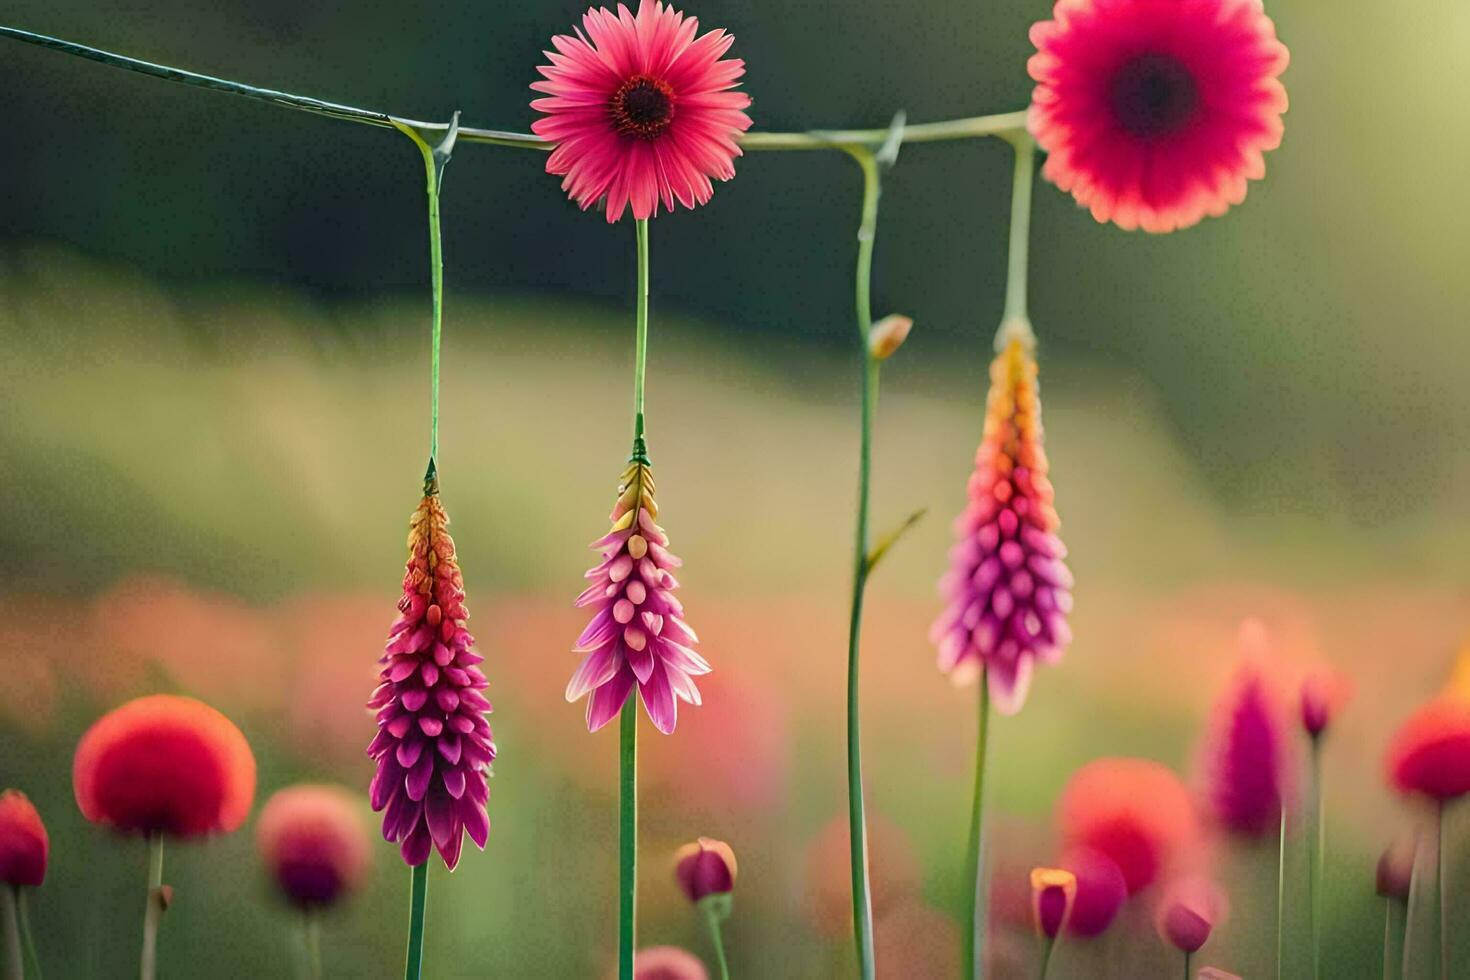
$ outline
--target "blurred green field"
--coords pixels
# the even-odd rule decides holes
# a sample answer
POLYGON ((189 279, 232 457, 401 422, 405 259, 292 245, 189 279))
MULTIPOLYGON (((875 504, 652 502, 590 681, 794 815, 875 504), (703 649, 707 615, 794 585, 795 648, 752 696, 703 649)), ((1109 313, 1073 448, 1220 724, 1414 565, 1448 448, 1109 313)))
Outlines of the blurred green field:
MULTIPOLYGON (((34 901, 41 951, 50 976, 117 976, 132 969, 142 904, 143 848, 84 826, 70 795, 69 756, 81 731, 104 707, 145 690, 183 690, 215 703, 242 724, 261 761, 261 797, 296 779, 330 779, 365 788, 371 720, 362 708, 391 613, 427 446, 426 301, 415 292, 341 304, 238 283, 184 288, 50 246, 6 251, 0 283, 0 552, 0 780, 30 793, 52 830, 53 871, 34 901)), ((1053 858, 1049 807, 1073 767, 1100 754, 1141 753, 1190 772, 1207 703, 1233 665, 1235 623, 1258 613, 1273 631, 1284 682, 1324 658, 1352 674, 1359 690, 1327 754, 1331 817, 1328 976, 1377 976, 1381 927, 1371 865, 1406 815, 1378 777, 1383 738, 1415 702, 1441 684, 1470 620, 1463 561, 1470 535, 1457 484, 1405 472, 1393 513, 1367 524, 1355 516, 1356 466, 1300 509, 1229 498, 1201 474, 1204 449, 1181 440, 1138 375, 1044 350, 1042 373, 1049 451, 1077 583, 1076 642, 1062 668, 1040 672, 1026 712, 995 724, 993 797, 997 915, 1033 864, 1053 858)), ((841 832, 828 825, 843 812, 841 717, 848 537, 854 478, 856 365, 841 351, 663 313, 656 288, 648 409, 663 521, 685 561, 685 604, 716 671, 672 738, 646 737, 641 938, 707 952, 696 918, 677 896, 666 860, 680 842, 702 833, 730 840, 742 861, 730 954, 741 976, 841 976, 849 967, 841 832)), ((612 963, 616 736, 586 734, 578 707, 561 700, 582 615, 571 607, 626 453, 631 322, 618 308, 517 298, 491 302, 451 292, 445 339, 441 474, 497 713, 489 849, 431 877, 428 976, 598 976, 612 963)), ((875 576, 862 679, 884 976, 941 976, 952 972, 973 734, 973 694, 940 678, 924 635, 978 432, 986 337, 957 345, 920 327, 884 375, 874 519, 882 528, 922 505, 931 513, 875 576)), ((164 975, 258 976, 288 973, 292 918, 270 900, 246 831, 169 853, 167 876, 179 893, 162 934, 164 975)), ((398 962, 408 878, 392 847, 380 843, 371 886, 325 927, 329 974, 388 977, 398 962)), ((1272 961, 1274 852, 1266 845, 1220 854, 1235 911, 1198 960, 1261 976, 1272 961)), ((1139 975, 1148 968, 1118 935, 1106 945, 1062 947, 1056 976, 1139 975)), ((1261 497, 1313 461, 1278 455, 1258 463, 1261 497)), ((1394 419, 1395 403, 1350 400, 1332 410, 1394 419)), ((1028 935, 1002 921, 999 945, 1029 963, 1028 935)), ((1470 410, 1466 388, 1435 389, 1449 413, 1470 410)), ((1464 441, 1434 472, 1470 474, 1464 441)), ((1470 902, 1458 856, 1454 900, 1470 902)), ((1145 922, 1134 949, 1157 949, 1145 922)))

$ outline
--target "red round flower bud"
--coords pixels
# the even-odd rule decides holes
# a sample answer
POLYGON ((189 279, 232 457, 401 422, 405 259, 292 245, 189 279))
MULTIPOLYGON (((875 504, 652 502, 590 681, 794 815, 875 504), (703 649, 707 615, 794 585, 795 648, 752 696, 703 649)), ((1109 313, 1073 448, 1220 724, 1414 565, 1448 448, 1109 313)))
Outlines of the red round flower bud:
POLYGON ((697 903, 708 896, 732 893, 737 875, 737 862, 733 850, 724 842, 701 836, 696 842, 684 845, 675 854, 675 877, 690 902, 697 903))
POLYGON ((1445 695, 1427 703, 1405 721, 1391 739, 1386 762, 1390 783, 1402 793, 1418 793, 1439 801, 1451 800, 1470 792, 1470 703, 1445 695))
POLYGON ((1034 923, 1039 932, 1048 939, 1054 939, 1060 933, 1070 914, 1077 890, 1077 879, 1071 871, 1053 868, 1034 868, 1030 876, 1032 894, 1034 923))
POLYGON ((88 820, 127 834, 164 834, 184 838, 237 830, 248 815, 254 796, 257 764, 241 731, 220 712, 192 698, 157 694, 130 701, 101 717, 82 737, 74 758, 73 787, 80 810, 88 820))
POLYGON ((45 827, 36 809, 25 794, 8 788, 0 796, 0 881, 11 886, 40 886, 44 880, 49 852, 49 838, 45 827))
POLYGON ((304 908, 330 905, 360 885, 370 862, 369 832, 361 816, 361 802, 346 790, 336 786, 303 784, 280 790, 267 801, 256 824, 256 844, 262 860, 279 888, 289 901, 304 908))

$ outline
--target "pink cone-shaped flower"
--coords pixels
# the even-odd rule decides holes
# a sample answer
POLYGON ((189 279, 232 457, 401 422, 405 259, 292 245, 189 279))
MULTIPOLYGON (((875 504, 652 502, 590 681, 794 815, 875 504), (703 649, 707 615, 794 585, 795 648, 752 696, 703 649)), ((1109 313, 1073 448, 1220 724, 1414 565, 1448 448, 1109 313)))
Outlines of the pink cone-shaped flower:
POLYGON ((497 751, 486 715, 492 707, 481 691, 488 685, 478 665, 484 659, 472 650, 474 639, 466 629, 463 581, 436 483, 431 482, 411 521, 402 599, 381 664, 380 683, 368 705, 377 711, 378 733, 367 750, 378 766, 369 791, 372 809, 384 811, 382 833, 388 841, 400 843, 403 859, 412 867, 427 861, 432 843, 450 870, 458 864, 464 832, 483 850, 489 831, 487 777, 497 751))
POLYGON ((1028 691, 1035 659, 1055 664, 1072 638, 1066 617, 1071 607, 1072 576, 1063 561, 1066 551, 1056 532, 1059 524, 1044 450, 1036 362, 1021 340, 1013 338, 993 361, 984 432, 968 488, 970 502, 955 524, 958 541, 951 551, 951 568, 939 585, 947 607, 931 628, 930 639, 939 647, 938 665, 958 683, 966 683, 984 670, 995 705, 1003 715, 1020 711, 1028 691))
POLYGON ((713 192, 711 179, 728 180, 734 176, 733 158, 741 154, 736 138, 750 126, 748 95, 734 90, 744 72, 744 61, 723 58, 734 38, 720 29, 696 37, 699 22, 653 0, 640 0, 636 16, 620 3, 615 13, 601 7, 588 10, 575 36, 559 35, 552 39, 553 51, 544 52, 551 64, 538 69, 544 77, 530 86, 545 95, 530 104, 548 115, 533 122, 533 131, 556 145, 545 165, 548 173, 564 176, 563 188, 584 210, 605 198, 607 221, 618 221, 630 203, 636 220, 656 216, 660 206, 672 212, 676 200, 687 209, 708 202, 713 192))
POLYGON ((698 638, 684 622, 682 605, 674 594, 679 584, 670 571, 683 563, 668 550, 668 537, 655 522, 658 512, 651 466, 636 457, 623 473, 609 533, 590 546, 602 555, 602 561, 586 573, 592 584, 579 596, 576 605, 593 607, 595 613, 573 649, 585 657, 565 689, 569 703, 589 694, 586 715, 589 731, 596 731, 617 715, 635 686, 656 729, 668 735, 675 730, 679 699, 698 706, 701 697, 692 677, 710 672, 710 665, 692 649, 698 638))
POLYGON ((1216 703, 1203 751, 1202 768, 1207 809, 1221 825, 1246 836, 1265 836, 1276 833, 1290 783, 1285 713, 1262 671, 1259 659, 1265 643, 1264 629, 1258 621, 1248 620, 1241 626, 1241 645, 1247 659, 1216 703))

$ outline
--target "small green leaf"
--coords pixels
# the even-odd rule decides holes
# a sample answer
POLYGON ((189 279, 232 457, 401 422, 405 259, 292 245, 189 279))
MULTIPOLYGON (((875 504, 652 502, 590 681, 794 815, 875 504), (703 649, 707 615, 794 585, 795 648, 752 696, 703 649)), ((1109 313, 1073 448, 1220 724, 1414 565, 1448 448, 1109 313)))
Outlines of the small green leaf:
POLYGON ((893 117, 883 144, 878 149, 875 154, 877 162, 885 168, 891 168, 896 162, 902 144, 904 131, 906 123, 906 113, 900 109, 893 117))
POLYGON ((881 538, 868 554, 866 563, 867 571, 871 572, 890 549, 926 515, 928 507, 914 511, 896 528, 881 538))

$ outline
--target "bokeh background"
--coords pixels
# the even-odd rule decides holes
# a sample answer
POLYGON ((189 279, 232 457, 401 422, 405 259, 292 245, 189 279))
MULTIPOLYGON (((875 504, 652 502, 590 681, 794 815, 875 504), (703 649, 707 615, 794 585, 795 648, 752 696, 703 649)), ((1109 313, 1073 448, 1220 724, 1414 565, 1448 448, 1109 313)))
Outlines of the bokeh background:
MULTIPOLYGON (((136 693, 172 689, 209 699, 241 724, 261 761, 261 796, 300 778, 366 787, 371 720, 362 708, 389 621, 427 446, 427 277, 421 161, 401 136, 176 86, 4 41, 0 72, 0 782, 29 792, 53 833, 52 871, 33 908, 50 976, 121 977, 132 971, 143 902, 144 848, 86 826, 71 799, 68 762, 79 733, 104 709, 136 693)), ((1188 232, 1155 239, 1099 226, 1048 184, 1036 191, 1032 284, 1053 475, 1078 583, 1074 645, 1064 666, 1040 672, 1026 712, 993 725, 992 831, 1000 969, 1027 970, 1035 949, 1006 913, 1030 866, 1055 856, 1050 807, 1072 769, 1099 754, 1145 754, 1191 777, 1207 706, 1234 667, 1237 622, 1258 614, 1275 636, 1272 665, 1286 689, 1323 661, 1350 673, 1358 693, 1330 742, 1328 976, 1378 976, 1382 910, 1371 890, 1377 852, 1411 816, 1380 778, 1383 739, 1409 708, 1441 684, 1470 625, 1469 212, 1462 192, 1470 132, 1461 86, 1470 59, 1470 7, 1458 0, 1399 5, 1275 0, 1268 7, 1292 53, 1286 140, 1244 206, 1188 232)), ((698 923, 672 886, 667 856, 698 833, 729 839, 742 861, 730 956, 743 977, 823 977, 849 973, 841 721, 858 367, 849 308, 859 175, 842 155, 755 153, 704 210, 655 222, 649 428, 666 524, 686 561, 685 602, 716 670, 672 739, 646 734, 641 937, 709 953, 698 923)), ((604 976, 615 945, 615 738, 589 734, 561 696, 582 616, 571 607, 627 450, 633 233, 575 210, 535 153, 466 145, 451 163, 444 192, 447 287, 441 469, 496 711, 491 845, 452 874, 431 874, 428 976, 604 976)), ((925 632, 980 425, 989 342, 1000 311, 1010 160, 1003 144, 910 146, 886 183, 874 281, 877 311, 912 314, 916 332, 886 370, 877 440, 876 525, 931 508, 873 580, 862 677, 882 975, 943 978, 955 973, 974 699, 937 675, 925 632)), ((9 0, 3 22, 185 67, 405 115, 525 130, 539 51, 582 11, 578 4, 441 4, 9 0)), ((759 129, 881 125, 900 107, 916 121, 1019 108, 1028 100, 1026 28, 1049 4, 703 1, 691 12, 736 34, 759 129)), ((169 976, 256 977, 290 972, 293 918, 272 901, 251 849, 251 825, 236 836, 170 852, 161 968, 169 976)), ((382 843, 370 887, 325 925, 329 974, 386 978, 399 969, 408 873, 382 843)), ((1224 846, 1233 915, 1197 960, 1261 977, 1272 967, 1275 856, 1272 842, 1224 846)), ((1169 964, 1140 913, 1106 947, 1064 946, 1055 976, 1149 975, 1169 964)), ((1470 904, 1462 820, 1451 820, 1451 901, 1470 904)))

